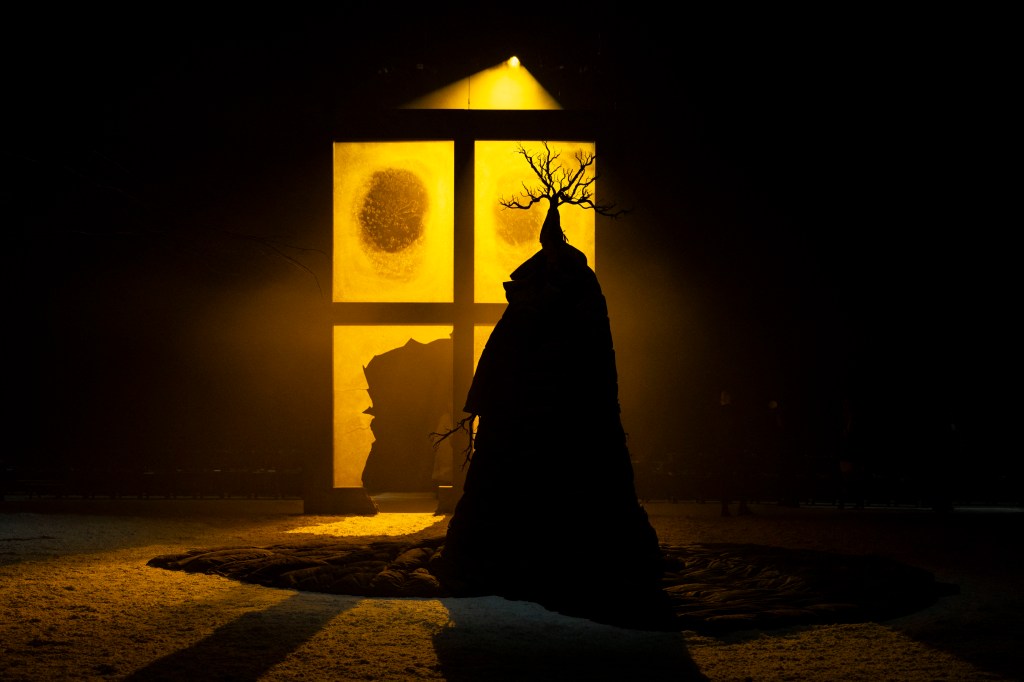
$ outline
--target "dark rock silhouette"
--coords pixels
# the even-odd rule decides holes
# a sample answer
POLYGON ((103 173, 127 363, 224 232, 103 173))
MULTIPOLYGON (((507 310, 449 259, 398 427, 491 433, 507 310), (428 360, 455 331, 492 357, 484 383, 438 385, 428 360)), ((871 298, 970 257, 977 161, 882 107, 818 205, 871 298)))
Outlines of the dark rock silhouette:
POLYGON ((374 417, 371 426, 375 438, 362 475, 363 486, 372 494, 383 492, 431 492, 436 490, 435 453, 428 435, 451 417, 452 345, 451 339, 443 339, 424 344, 410 339, 404 346, 375 356, 364 369, 373 406, 365 411, 374 417))

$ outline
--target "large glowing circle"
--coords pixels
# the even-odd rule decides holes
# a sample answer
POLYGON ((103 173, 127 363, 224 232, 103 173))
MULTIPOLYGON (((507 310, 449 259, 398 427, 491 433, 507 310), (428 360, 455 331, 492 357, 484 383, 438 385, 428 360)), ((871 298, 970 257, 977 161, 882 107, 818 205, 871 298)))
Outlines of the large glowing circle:
POLYGON ((367 192, 358 215, 362 242, 367 248, 393 254, 404 250, 422 239, 424 229, 424 219, 428 206, 428 192, 419 178, 408 169, 388 168, 373 173, 368 182, 367 192))

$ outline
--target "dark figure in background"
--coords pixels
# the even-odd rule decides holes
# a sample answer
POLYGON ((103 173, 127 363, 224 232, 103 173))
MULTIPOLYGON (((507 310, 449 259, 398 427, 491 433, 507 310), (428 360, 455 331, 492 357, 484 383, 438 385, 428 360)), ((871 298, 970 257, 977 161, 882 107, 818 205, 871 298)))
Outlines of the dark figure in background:
POLYGON ((679 474, 677 460, 680 456, 676 453, 667 453, 663 458, 643 460, 634 460, 634 468, 637 490, 641 500, 645 501, 654 500, 667 500, 674 503, 680 495, 679 486, 679 474))
POLYGON ((950 412, 943 412, 938 415, 933 441, 928 443, 928 448, 932 455, 927 461, 925 477, 927 489, 927 503, 933 511, 944 513, 953 512, 960 453, 960 434, 955 416, 950 412))
POLYGON ((453 513, 436 571, 456 594, 491 594, 534 601, 550 609, 603 622, 659 629, 667 610, 660 584, 665 566, 657 535, 639 501, 618 402, 617 372, 606 304, 601 288, 583 253, 566 243, 556 206, 549 210, 540 235, 542 249, 516 269, 505 286, 508 305, 484 348, 463 410, 479 418, 471 460, 462 495, 453 513))
POLYGON ((865 489, 867 476, 860 438, 860 430, 853 403, 848 399, 843 400, 843 418, 840 442, 839 463, 839 491, 838 508, 844 509, 851 504, 857 509, 862 509, 865 504, 866 493, 865 489))
POLYGON ((750 489, 751 471, 746 457, 747 451, 745 440, 746 431, 738 409, 733 403, 731 393, 727 390, 721 390, 715 428, 715 445, 718 495, 721 505, 720 516, 731 516, 730 506, 733 501, 738 502, 737 513, 741 515, 748 515, 753 513, 748 504, 750 489))
POLYGON ((783 411, 779 401, 770 399, 764 417, 761 439, 765 458, 777 476, 776 488, 777 502, 778 506, 800 507, 802 472, 799 454, 789 441, 783 411))

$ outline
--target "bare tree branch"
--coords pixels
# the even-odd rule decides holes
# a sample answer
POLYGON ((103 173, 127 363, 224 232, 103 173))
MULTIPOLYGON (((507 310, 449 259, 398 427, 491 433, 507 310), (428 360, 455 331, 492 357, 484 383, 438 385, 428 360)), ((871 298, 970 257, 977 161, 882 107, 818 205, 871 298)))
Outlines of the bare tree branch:
POLYGON ((471 462, 475 439, 474 422, 477 418, 477 414, 471 414, 465 417, 449 430, 442 432, 431 432, 430 437, 434 449, 436 450, 444 440, 459 432, 465 432, 468 436, 468 444, 464 450, 465 458, 463 464, 463 469, 471 462))
POLYGON ((515 152, 522 155, 533 172, 541 182, 540 187, 532 187, 523 182, 521 192, 512 195, 511 199, 499 198, 500 205, 508 209, 528 209, 542 200, 547 200, 552 209, 564 204, 579 206, 610 218, 617 218, 628 213, 630 209, 618 208, 614 203, 604 204, 595 201, 594 189, 598 174, 590 174, 596 160, 597 155, 579 150, 575 154, 576 167, 571 171, 558 162, 561 154, 553 150, 548 142, 543 141, 544 153, 531 154, 520 142, 515 152))

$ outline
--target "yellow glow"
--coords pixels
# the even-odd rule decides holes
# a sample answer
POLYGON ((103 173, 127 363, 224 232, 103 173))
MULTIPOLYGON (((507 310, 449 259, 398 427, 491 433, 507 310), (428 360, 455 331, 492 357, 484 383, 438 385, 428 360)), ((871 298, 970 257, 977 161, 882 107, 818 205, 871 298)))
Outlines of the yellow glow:
MULTIPOLYGON (((362 413, 371 405, 366 378, 363 369, 375 356, 403 346, 411 339, 424 344, 440 339, 450 339, 453 326, 354 326, 334 326, 333 353, 334 428, 334 487, 361 487, 363 470, 375 439, 370 426, 373 417, 362 413)), ((439 448, 438 456, 443 458, 444 452, 439 448)), ((450 423, 450 418, 443 421, 450 423)))
POLYGON ((421 109, 525 110, 561 110, 560 105, 517 59, 513 58, 436 91, 407 104, 402 108, 421 109))
POLYGON ((473 348, 474 356, 474 364, 473 362, 474 372, 478 364, 483 350, 494 328, 494 325, 476 325, 474 328, 474 344, 473 348))
POLYGON ((334 209, 333 300, 340 302, 449 302, 453 300, 454 188, 454 143, 450 141, 334 143, 334 209))
MULTIPOLYGON (((522 155, 517 152, 518 141, 475 141, 475 301, 486 303, 501 303, 506 301, 502 283, 508 280, 514 269, 540 249, 539 235, 548 207, 546 200, 536 204, 530 210, 504 209, 499 202, 522 190, 523 182, 532 188, 539 182, 522 155)), ((584 253, 591 268, 595 268, 595 212, 575 206, 562 205, 559 210, 562 226, 570 244, 584 253)), ((595 144, 591 142, 548 142, 552 151, 560 154, 559 161, 571 169, 575 168, 576 151, 595 154, 595 144)), ((542 142, 522 142, 530 154, 543 153, 542 142)))
MULTIPOLYGON (((334 144, 334 205, 333 299, 338 302, 453 302, 454 281, 454 145, 453 141, 338 143, 334 144), (410 213, 421 230, 405 233, 402 220, 410 213)), ((539 182, 518 150, 519 141, 476 141, 474 181, 475 303, 505 303, 503 284, 515 268, 539 250, 539 231, 548 207, 545 201, 528 211, 502 208, 499 201, 539 182)), ((333 347, 334 487, 362 487, 362 474, 374 441, 371 416, 363 413, 371 404, 363 368, 376 356, 403 346, 411 339, 423 343, 452 337, 452 325, 351 325, 335 327, 333 347)), ((560 207, 561 223, 571 244, 586 254, 591 267, 595 266, 594 212, 572 206, 560 207)), ((594 142, 548 142, 566 166, 574 169, 576 151, 595 154, 594 142)), ((453 476, 451 447, 443 445, 437 450, 434 479, 442 483, 453 476)), ((474 368, 494 327, 477 325, 474 330, 474 368)), ((542 142, 522 142, 530 154, 540 154, 542 142)), ((440 429, 454 420, 448 414, 440 429)))
POLYGON ((444 524, 445 518, 431 513, 388 513, 371 516, 351 516, 335 522, 302 527, 289 530, 288 533, 298 533, 347 537, 386 536, 397 536, 413 534, 436 525, 444 524))

